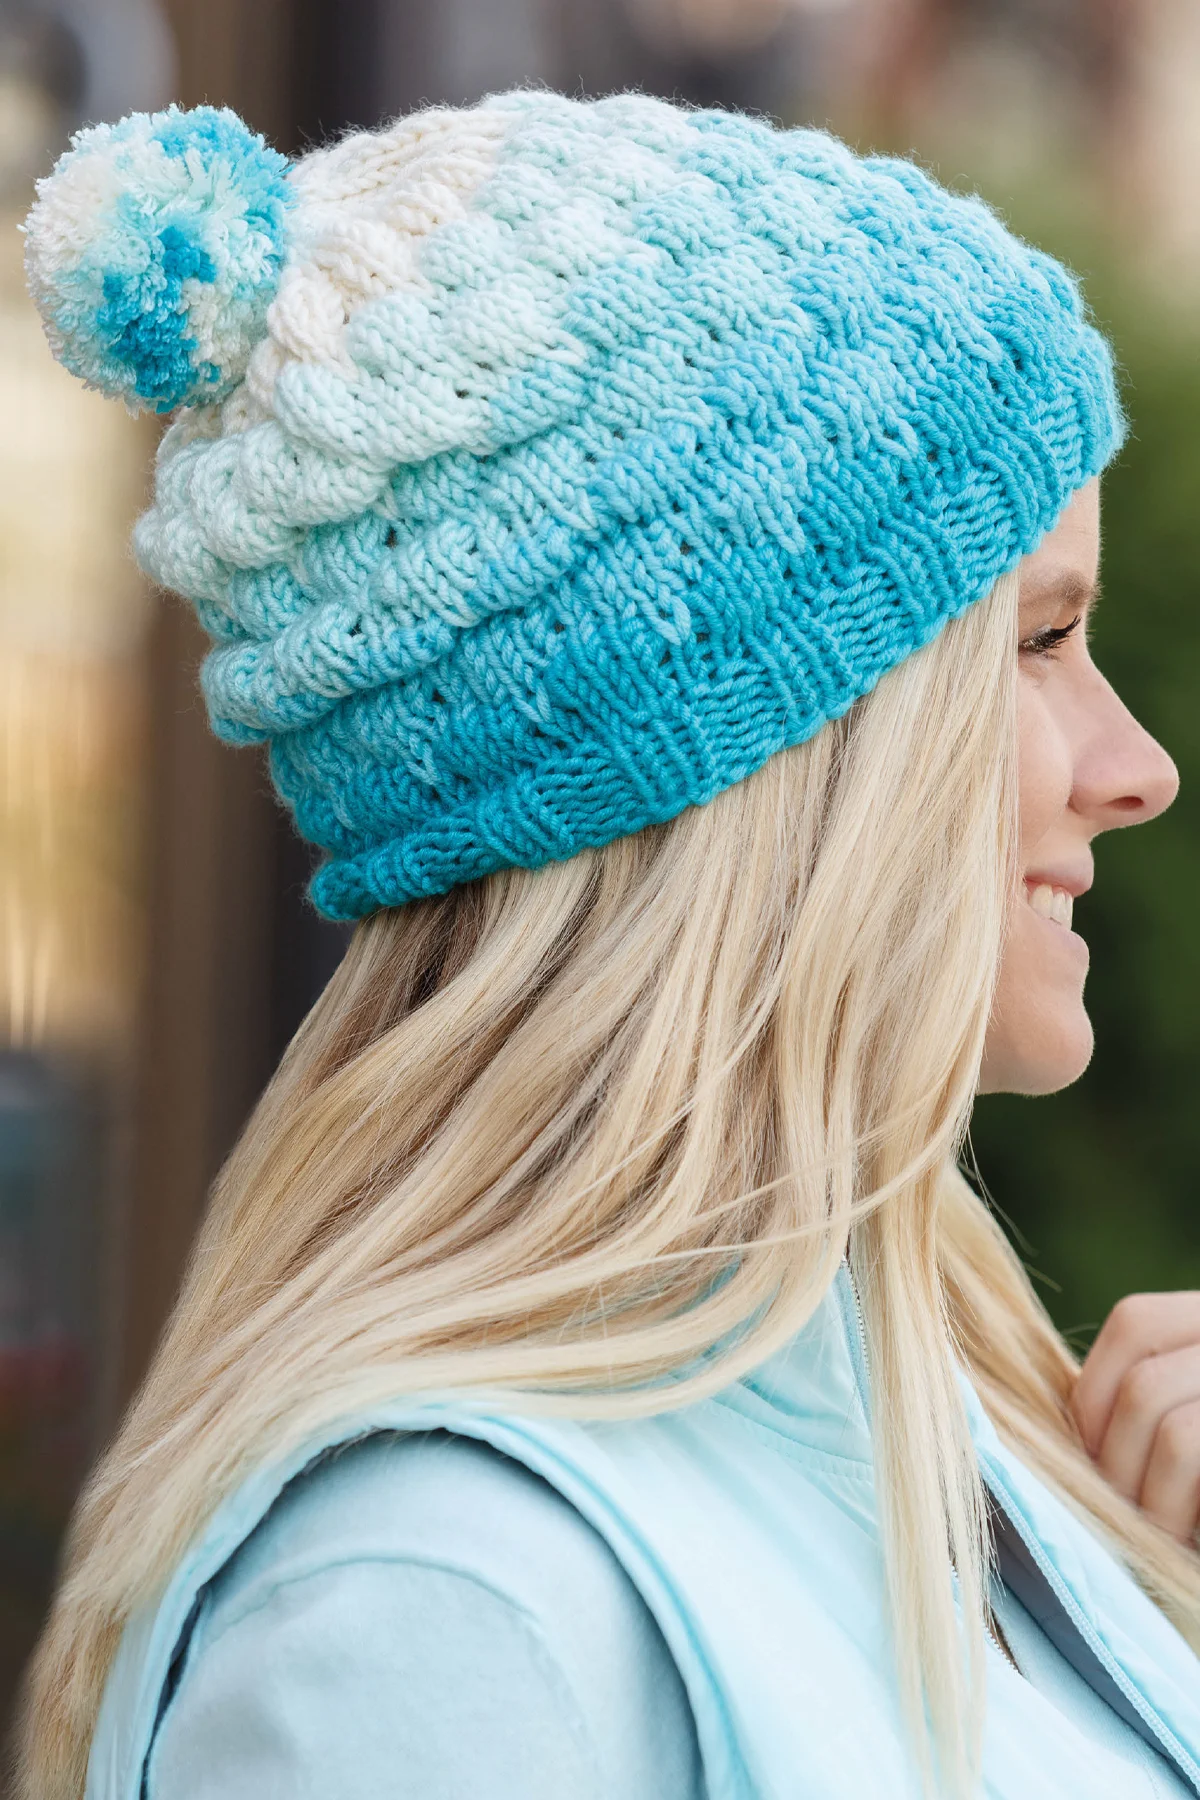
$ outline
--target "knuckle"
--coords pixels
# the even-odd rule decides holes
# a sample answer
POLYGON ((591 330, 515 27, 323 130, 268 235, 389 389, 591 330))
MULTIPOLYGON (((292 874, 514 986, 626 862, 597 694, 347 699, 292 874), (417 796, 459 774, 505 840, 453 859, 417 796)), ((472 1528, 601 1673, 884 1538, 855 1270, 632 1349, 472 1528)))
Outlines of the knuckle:
POLYGON ((1154 1358, 1145 1358, 1135 1363, 1122 1379, 1118 1393, 1118 1404, 1122 1410, 1141 1415, 1153 1408, 1161 1393, 1163 1381, 1163 1372, 1154 1358))
POLYGON ((1147 1332, 1154 1296, 1142 1293, 1134 1293, 1125 1296, 1116 1303, 1109 1317, 1109 1325, 1113 1336, 1121 1346, 1134 1346, 1142 1342, 1147 1332))
POLYGON ((1200 1413, 1195 1406, 1183 1406, 1166 1413, 1158 1429, 1156 1447, 1173 1466, 1192 1460, 1200 1448, 1200 1413))

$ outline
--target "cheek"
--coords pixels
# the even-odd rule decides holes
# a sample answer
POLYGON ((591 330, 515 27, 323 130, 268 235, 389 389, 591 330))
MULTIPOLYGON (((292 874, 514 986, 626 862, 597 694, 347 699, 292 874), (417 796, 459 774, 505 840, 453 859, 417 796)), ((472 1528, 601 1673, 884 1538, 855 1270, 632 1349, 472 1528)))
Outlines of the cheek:
MULTIPOLYGON (((1081 938, 1037 917, 1027 905, 1023 881, 1018 881, 985 1054, 982 1088, 1035 1093, 1052 1092, 1079 1077, 1091 1056, 1092 1032, 1082 999, 1088 956, 1081 938)), ((1056 725, 1043 694, 1022 681, 1018 714, 1020 874, 1036 869, 1040 855, 1054 851, 1065 829, 1071 837, 1072 766, 1066 739, 1056 725)))
POLYGON ((1018 692, 1019 827, 1022 865, 1027 867, 1034 850, 1065 816, 1072 791, 1072 766, 1068 747, 1052 716, 1047 701, 1040 691, 1022 680, 1018 692))

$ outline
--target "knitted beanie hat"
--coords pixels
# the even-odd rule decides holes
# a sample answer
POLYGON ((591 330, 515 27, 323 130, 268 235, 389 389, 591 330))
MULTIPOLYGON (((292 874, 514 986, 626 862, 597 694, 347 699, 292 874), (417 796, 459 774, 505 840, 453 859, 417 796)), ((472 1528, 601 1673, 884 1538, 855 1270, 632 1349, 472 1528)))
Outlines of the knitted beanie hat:
POLYGON ((267 741, 273 778, 304 835, 328 852, 311 892, 325 914, 350 919, 499 869, 565 858, 702 803, 837 716, 1036 546, 1074 491, 1109 461, 1123 432, 1109 353, 1061 266, 1012 237, 980 201, 951 195, 906 161, 856 155, 828 134, 627 94, 585 103, 544 91, 513 91, 464 109, 430 109, 287 163, 226 110, 169 111, 83 131, 43 184, 27 224, 27 272, 56 354, 76 374, 139 407, 181 411, 160 442, 154 505, 136 526, 135 553, 152 577, 190 598, 214 643, 201 676, 213 729, 232 742, 267 741))

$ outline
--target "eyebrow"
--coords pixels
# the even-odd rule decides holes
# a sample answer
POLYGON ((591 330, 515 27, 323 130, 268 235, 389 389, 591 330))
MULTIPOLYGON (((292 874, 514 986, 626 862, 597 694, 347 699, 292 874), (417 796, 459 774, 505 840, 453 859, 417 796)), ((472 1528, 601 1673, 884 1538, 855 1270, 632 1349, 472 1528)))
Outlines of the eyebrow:
POLYGON ((1071 568, 1058 573, 1050 574, 1023 588, 1019 598, 1022 607, 1054 601, 1063 606, 1076 606, 1081 610, 1094 607, 1099 598, 1099 585, 1071 568))

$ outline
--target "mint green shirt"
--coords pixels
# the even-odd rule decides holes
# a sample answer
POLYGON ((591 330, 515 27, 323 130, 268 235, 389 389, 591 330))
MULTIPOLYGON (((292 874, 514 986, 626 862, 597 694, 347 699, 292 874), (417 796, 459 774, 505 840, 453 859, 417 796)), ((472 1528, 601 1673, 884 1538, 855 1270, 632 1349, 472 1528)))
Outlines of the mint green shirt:
POLYGON ((450 1800, 701 1800, 699 1752, 684 1687, 652 1616, 604 1540, 542 1479, 483 1445, 437 1433, 402 1439, 379 1436, 352 1446, 294 1482, 211 1588, 201 1605, 148 1765, 148 1800, 450 1800))

